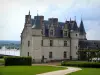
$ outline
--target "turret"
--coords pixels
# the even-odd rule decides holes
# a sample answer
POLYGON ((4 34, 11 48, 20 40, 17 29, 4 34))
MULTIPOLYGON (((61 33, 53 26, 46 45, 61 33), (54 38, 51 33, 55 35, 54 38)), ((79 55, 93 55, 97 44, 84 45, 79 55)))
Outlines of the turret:
POLYGON ((78 32, 78 28, 76 20, 76 18, 74 22, 73 21, 73 26, 72 30, 76 32, 78 32))
POLYGON ((25 16, 25 24, 31 24, 31 17, 30 12, 29 10, 29 14, 25 16))
POLYGON ((81 18, 80 28, 79 26, 79 31, 80 39, 86 39, 86 34, 84 26, 82 19, 81 18))
POLYGON ((77 60, 78 57, 76 53, 78 51, 78 47, 79 37, 79 33, 77 24, 76 19, 74 21, 70 20, 70 26, 71 24, 70 28, 71 26, 70 31, 70 59, 77 60))
POLYGON ((76 17, 74 21, 70 20, 70 26, 71 24, 70 29, 70 37, 73 38, 77 38, 78 40, 79 36, 79 32, 76 20, 76 17))

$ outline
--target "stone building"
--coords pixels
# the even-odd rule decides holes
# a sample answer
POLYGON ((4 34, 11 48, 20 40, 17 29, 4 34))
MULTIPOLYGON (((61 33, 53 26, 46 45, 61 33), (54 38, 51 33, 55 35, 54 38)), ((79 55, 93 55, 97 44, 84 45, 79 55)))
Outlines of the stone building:
POLYGON ((77 53, 80 48, 82 44, 80 45, 79 43, 83 41, 83 42, 85 41, 89 42, 86 37, 86 33, 84 27, 84 25, 82 19, 81 20, 80 25, 78 28, 76 20, 71 20, 70 18, 70 21, 60 22, 59 23, 58 18, 49 18, 48 20, 44 20, 44 16, 39 16, 38 13, 36 17, 35 15, 34 18, 35 19, 31 18, 30 11, 29 14, 25 16, 25 22, 23 30, 21 34, 21 56, 31 56, 34 62, 40 62, 60 60, 78 60, 78 56, 77 53))

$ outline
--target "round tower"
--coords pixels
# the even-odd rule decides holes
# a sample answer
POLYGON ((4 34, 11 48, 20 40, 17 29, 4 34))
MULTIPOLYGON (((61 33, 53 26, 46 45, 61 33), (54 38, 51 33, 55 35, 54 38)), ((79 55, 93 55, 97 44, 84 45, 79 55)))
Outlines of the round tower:
POLYGON ((84 40, 86 40, 86 34, 84 26, 82 19, 81 20, 81 21, 79 29, 79 39, 84 40))
POLYGON ((79 37, 79 33, 77 23, 76 21, 70 21, 71 26, 70 35, 70 60, 77 60, 78 58, 77 54, 76 54, 78 50, 79 37))

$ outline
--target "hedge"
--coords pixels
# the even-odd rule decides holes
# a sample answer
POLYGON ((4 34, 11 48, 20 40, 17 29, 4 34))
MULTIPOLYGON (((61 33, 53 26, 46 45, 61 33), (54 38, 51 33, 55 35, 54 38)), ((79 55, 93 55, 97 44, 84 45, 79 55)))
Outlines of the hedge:
POLYGON ((61 65, 64 66, 71 66, 80 67, 93 68, 100 68, 100 63, 96 62, 82 62, 84 63, 80 62, 76 62, 78 63, 72 62, 62 62, 61 65))
POLYGON ((14 66, 19 65, 21 65, 24 66, 22 65, 31 66, 32 62, 32 58, 30 57, 17 57, 11 56, 8 56, 4 57, 5 62, 5 66, 11 66, 16 65, 14 66))

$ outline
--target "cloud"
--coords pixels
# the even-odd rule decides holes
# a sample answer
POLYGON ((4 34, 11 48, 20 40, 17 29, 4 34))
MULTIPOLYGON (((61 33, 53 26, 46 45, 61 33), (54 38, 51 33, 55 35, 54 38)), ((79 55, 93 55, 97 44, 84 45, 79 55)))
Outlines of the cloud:
POLYGON ((100 26, 100 20, 98 21, 99 20, 95 21, 97 20, 92 21, 94 20, 90 21, 92 20, 86 20, 85 22, 84 20, 84 25, 86 29, 87 33, 87 38, 90 40, 100 40, 100 34, 99 36, 100 26))
POLYGON ((99 23, 100 19, 100 9, 99 11, 100 5, 100 0, 0 0, 0 35, 1 33, 0 39, 3 40, 20 40, 20 34, 24 26, 25 16, 25 15, 28 14, 29 9, 31 12, 31 14, 33 18, 37 13, 37 9, 39 14, 40 15, 44 15, 45 19, 48 19, 50 17, 58 17, 59 21, 63 21, 63 23, 66 19, 69 20, 70 18, 70 16, 73 20, 75 15, 76 17, 78 22, 78 26, 79 25, 81 17, 81 14, 84 21, 84 25, 87 32, 87 38, 90 39, 99 39, 100 41, 100 36, 96 34, 99 34, 100 22, 99 23))

